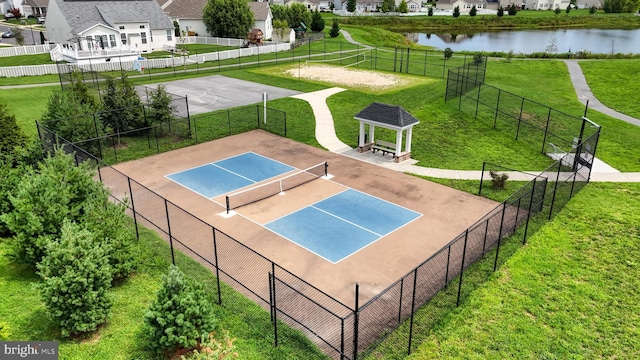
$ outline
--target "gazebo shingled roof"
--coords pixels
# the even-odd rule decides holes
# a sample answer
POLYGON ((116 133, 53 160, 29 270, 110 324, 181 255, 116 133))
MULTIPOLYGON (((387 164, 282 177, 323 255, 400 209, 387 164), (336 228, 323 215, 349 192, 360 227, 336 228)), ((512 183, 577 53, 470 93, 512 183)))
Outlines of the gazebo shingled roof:
POLYGON ((397 128, 403 129, 416 124, 420 121, 417 119, 400 106, 374 102, 362 110, 354 116, 356 119, 370 122, 374 122, 397 128))

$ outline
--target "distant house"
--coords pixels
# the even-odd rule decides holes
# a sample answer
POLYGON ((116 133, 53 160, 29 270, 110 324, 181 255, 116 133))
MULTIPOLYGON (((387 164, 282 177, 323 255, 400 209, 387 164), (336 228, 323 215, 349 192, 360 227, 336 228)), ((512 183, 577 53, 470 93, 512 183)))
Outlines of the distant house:
MULTIPOLYGON (((382 6, 383 0, 357 0, 356 7, 356 13, 367 12, 376 12, 382 6)), ((422 5, 422 1, 418 0, 405 0, 407 3, 407 7, 409 12, 417 12, 421 11, 422 5)), ((340 7, 342 9, 346 9, 348 0, 343 0, 340 7)), ((396 8, 401 4, 401 0, 395 0, 395 4, 396 8)))
POLYGON ((37 18, 37 17, 41 17, 46 16, 48 4, 48 0, 24 0, 22 3, 24 9, 25 15, 32 15, 37 18))
MULTIPOLYGON (((539 10, 553 10, 557 8, 564 10, 570 4, 570 0, 522 0, 522 4, 525 5, 526 9, 539 10)), ((517 7, 520 4, 516 4, 517 7)), ((595 0, 593 1, 595 4, 595 0)))
MULTIPOLYGON (((203 20, 203 12, 208 0, 156 0, 160 5, 163 10, 170 18, 178 23, 181 34, 188 35, 209 36, 203 20)), ((273 30, 272 23, 273 18, 268 2, 248 2, 250 8, 254 15, 255 22, 252 28, 258 28, 263 32, 265 39, 271 39, 273 30)))
POLYGON ((304 5, 309 11, 315 11, 316 9, 319 11, 329 11, 331 4, 335 1, 331 0, 272 0, 273 5, 278 5, 289 6, 294 3, 300 3, 304 5))
POLYGON ((0 11, 4 14, 8 13, 12 8, 15 8, 20 10, 21 14, 26 15, 24 16, 31 15, 30 9, 31 8, 27 6, 23 6, 23 1, 21 0, 0 0, 0 11))
POLYGON ((437 9, 442 10, 453 10, 457 5, 461 12, 468 12, 475 6, 477 10, 486 9, 487 7, 487 0, 441 0, 437 2, 437 9))
POLYGON ((154 0, 50 0, 45 23, 47 37, 52 43, 63 44, 64 50, 83 51, 90 51, 93 57, 102 58, 107 61, 115 54, 145 53, 163 49, 175 47, 174 25, 154 0))

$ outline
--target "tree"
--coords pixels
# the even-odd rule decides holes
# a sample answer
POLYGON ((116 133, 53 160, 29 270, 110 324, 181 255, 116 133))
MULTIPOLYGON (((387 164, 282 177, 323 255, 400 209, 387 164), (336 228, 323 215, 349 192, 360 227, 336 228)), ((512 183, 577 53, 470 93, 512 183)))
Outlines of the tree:
POLYGON ((18 27, 14 27, 12 30, 17 45, 21 46, 24 45, 25 41, 25 39, 21 29, 18 27))
POLYGON ((288 21, 288 8, 287 6, 274 4, 275 5, 270 5, 270 9, 273 17, 273 20, 281 20, 288 21))
POLYGON ((398 12, 403 13, 408 13, 408 6, 406 2, 406 0, 402 0, 398 7, 398 12))
POLYGON ((136 238, 129 225, 130 220, 125 212, 126 208, 124 204, 110 202, 106 199, 99 197, 88 200, 85 210, 86 215, 81 219, 87 230, 91 232, 94 238, 96 243, 104 244, 106 249, 106 253, 104 257, 110 265, 112 278, 115 280, 123 279, 129 276, 136 267, 136 263, 138 256, 138 249, 136 245, 136 238))
POLYGON ((444 56, 445 60, 451 58, 453 54, 453 50, 451 48, 447 47, 444 51, 444 56))
POLYGON ((513 16, 515 16, 517 13, 517 9, 515 5, 516 4, 511 4, 508 8, 508 15, 513 16))
POLYGON ((337 20, 334 18, 332 25, 332 27, 329 33, 330 37, 333 38, 334 38, 340 35, 340 29, 337 20))
POLYGON ((312 17, 312 21, 310 27, 313 32, 320 32, 324 31, 325 25, 324 19, 322 17, 319 11, 316 9, 313 13, 312 17))
POLYGON ((622 13, 626 2, 626 0, 604 0, 602 7, 605 13, 622 13))
POLYGON ((308 27, 311 23, 311 14, 305 5, 301 3, 295 2, 288 6, 288 17, 289 27, 294 28, 300 27, 301 23, 303 23, 308 27))
POLYGON ((497 16, 499 17, 503 17, 504 13, 504 8, 501 6, 500 5, 497 11, 497 16))
POLYGON ((348 0, 347 3, 347 11, 350 12, 355 12, 357 7, 357 1, 355 0, 348 0))
POLYGON ((433 6, 430 6, 428 9, 428 16, 433 16, 434 11, 433 10, 433 6))
POLYGON ((568 14, 569 14, 571 10, 571 4, 570 4, 568 5, 567 6, 565 11, 567 15, 568 14))
POLYGON ((216 322, 212 308, 202 287, 186 277, 176 266, 171 265, 168 274, 164 276, 161 287, 158 291, 155 299, 151 304, 145 315, 145 322, 150 328, 149 332, 151 345, 161 353, 171 355, 180 349, 191 349, 195 347, 200 339, 207 336, 215 327, 216 322))
POLYGON ((456 18, 460 16, 460 10, 459 6, 456 6, 453 10, 453 17, 456 18))
POLYGON ((597 10, 595 6, 596 5, 591 6, 589 9, 589 13, 593 15, 594 14, 598 11, 597 10))
POLYGON ((477 10, 475 6, 474 4, 470 10, 469 15, 473 17, 477 15, 477 10))
POLYGON ((557 15, 559 15, 561 12, 560 8, 558 7, 554 9, 554 13, 557 15))
POLYGON ((203 11, 203 21, 209 34, 216 37, 235 38, 244 39, 254 24, 254 16, 246 0, 208 0, 203 11))
POLYGON ((124 72, 119 80, 112 77, 107 77, 106 82, 106 88, 102 97, 103 109, 100 118, 104 129, 109 132, 118 134, 118 142, 120 142, 119 134, 124 131, 144 128, 148 126, 149 122, 144 116, 142 103, 136 91, 134 86, 124 72))
POLYGON ((60 241, 47 243, 47 254, 38 266, 39 273, 43 280, 40 288, 42 296, 51 316, 60 325, 62 337, 93 331, 108 318, 112 303, 108 291, 111 287, 112 275, 109 263, 103 260, 108 251, 107 246, 95 241, 92 233, 66 219, 62 225, 60 241))
POLYGON ((90 199, 100 198, 106 202, 108 198, 108 194, 101 184, 93 180, 94 173, 82 164, 76 166, 72 155, 65 154, 62 149, 57 149, 55 156, 46 157, 38 166, 37 170, 31 169, 25 174, 9 197, 13 207, 13 212, 6 214, 0 215, 10 231, 16 234, 13 240, 13 249, 18 258, 31 265, 36 265, 45 255, 48 244, 59 239, 63 221, 67 220, 80 223, 86 211, 86 206, 90 199))
POLYGON ((159 84, 156 89, 149 93, 149 112, 146 114, 151 123, 158 124, 168 123, 174 120, 173 114, 177 109, 176 105, 172 103, 172 98, 166 90, 166 86, 163 84, 159 84))
POLYGON ((383 0, 381 7, 381 11, 385 13, 392 12, 395 10, 395 1, 393 0, 383 0))
POLYGON ((0 102, 0 134, 3 134, 0 137, 0 155, 12 153, 15 147, 24 145, 27 139, 18 126, 16 118, 14 114, 10 113, 5 103, 0 102))

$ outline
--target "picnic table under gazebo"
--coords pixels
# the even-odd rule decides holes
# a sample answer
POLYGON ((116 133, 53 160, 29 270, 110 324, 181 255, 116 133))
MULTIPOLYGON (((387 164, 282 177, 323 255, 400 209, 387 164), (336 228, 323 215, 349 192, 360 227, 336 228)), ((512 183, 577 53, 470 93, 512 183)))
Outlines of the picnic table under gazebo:
POLYGON ((362 153, 370 151, 374 152, 379 151, 384 155, 389 154, 393 154, 393 159, 396 163, 411 159, 412 128, 420 122, 417 119, 400 106, 386 104, 374 102, 362 110, 353 117, 359 121, 359 138, 358 151, 362 153), (375 136, 375 130, 376 126, 396 131, 395 143, 376 139, 375 136), (403 132, 405 135, 404 151, 402 151, 403 139, 403 132), (368 125, 368 133, 367 133, 365 125, 368 125))

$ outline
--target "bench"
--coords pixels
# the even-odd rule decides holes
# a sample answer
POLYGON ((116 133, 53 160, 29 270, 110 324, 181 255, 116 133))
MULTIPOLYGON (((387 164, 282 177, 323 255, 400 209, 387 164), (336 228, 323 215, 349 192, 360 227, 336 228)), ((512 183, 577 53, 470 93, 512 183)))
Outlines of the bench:
POLYGON ((375 144, 372 146, 372 150, 374 154, 377 150, 382 152, 384 157, 387 153, 395 155, 396 151, 396 144, 380 140, 375 140, 375 144))

